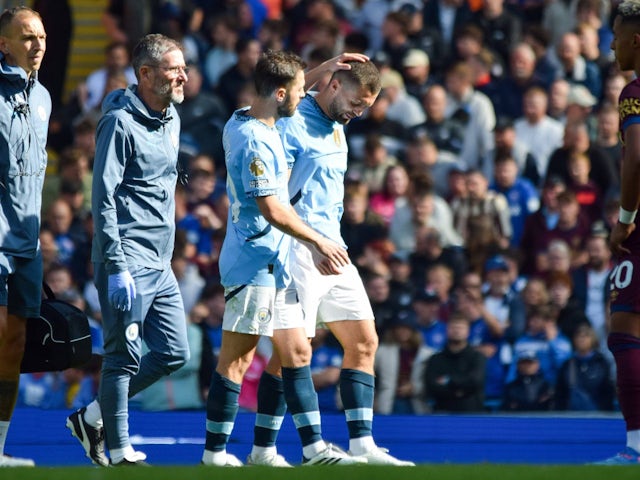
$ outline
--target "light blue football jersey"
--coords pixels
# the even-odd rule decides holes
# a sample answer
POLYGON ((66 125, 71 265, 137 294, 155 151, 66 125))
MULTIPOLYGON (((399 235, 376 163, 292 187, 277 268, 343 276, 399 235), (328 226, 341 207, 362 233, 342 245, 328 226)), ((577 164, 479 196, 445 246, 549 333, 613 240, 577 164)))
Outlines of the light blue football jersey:
POLYGON ((280 127, 288 163, 292 170, 289 182, 289 192, 291 203, 302 219, 313 228, 337 243, 347 247, 340 234, 340 223, 343 213, 344 177, 347 167, 347 145, 343 125, 327 117, 312 96, 308 94, 300 103, 296 112, 292 117, 280 119, 277 125, 280 127))
POLYGON ((287 185, 288 177, 288 166, 278 130, 267 125, 246 114, 248 107, 235 112, 226 124, 223 133, 223 143, 227 173, 227 192, 230 203, 226 233, 221 251, 219 265, 222 285, 226 287, 244 285, 272 286, 283 288, 288 284, 289 276, 286 266, 291 238, 270 224, 260 212, 256 198, 274 195, 286 206, 289 202, 287 185))

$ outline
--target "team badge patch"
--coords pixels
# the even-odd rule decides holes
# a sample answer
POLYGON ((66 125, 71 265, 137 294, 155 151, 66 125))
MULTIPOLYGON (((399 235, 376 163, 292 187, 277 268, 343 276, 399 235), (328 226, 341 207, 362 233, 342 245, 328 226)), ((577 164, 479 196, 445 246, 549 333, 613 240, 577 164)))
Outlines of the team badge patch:
POLYGON ((258 321, 262 324, 267 323, 270 321, 271 317, 271 313, 269 309, 267 308, 260 308, 257 313, 257 317, 258 321))
POLYGON ((265 171, 265 165, 263 161, 259 158, 258 157, 254 157, 249 166, 249 169, 251 173, 254 177, 258 177, 264 175, 265 171))
POLYGON ((41 121, 46 121, 46 112, 45 108, 41 105, 37 108, 38 115, 41 121))
POLYGON ((334 128, 333 133, 333 137, 336 145, 339 146, 341 145, 341 138, 340 131, 338 128, 334 128))
POLYGON ((138 338, 139 334, 139 327, 137 323, 134 323, 129 325, 126 329, 125 334, 127 340, 132 341, 136 340, 138 338))

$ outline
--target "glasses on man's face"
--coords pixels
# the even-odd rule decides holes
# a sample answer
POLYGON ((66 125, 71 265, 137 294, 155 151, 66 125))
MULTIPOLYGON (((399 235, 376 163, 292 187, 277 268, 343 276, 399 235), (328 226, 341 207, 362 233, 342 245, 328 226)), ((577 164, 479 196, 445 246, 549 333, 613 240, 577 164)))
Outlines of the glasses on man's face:
POLYGON ((147 65, 153 68, 157 68, 169 73, 174 77, 176 77, 183 73, 184 73, 185 76, 189 76, 190 68, 186 66, 181 66, 169 67, 158 65, 147 65))

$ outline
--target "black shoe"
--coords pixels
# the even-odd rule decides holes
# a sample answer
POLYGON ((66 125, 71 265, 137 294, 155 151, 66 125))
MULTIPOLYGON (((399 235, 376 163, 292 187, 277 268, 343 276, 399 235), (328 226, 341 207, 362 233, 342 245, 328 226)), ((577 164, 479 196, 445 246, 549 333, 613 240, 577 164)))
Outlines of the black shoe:
POLYGON ((84 419, 84 415, 86 411, 86 406, 67 417, 66 427, 69 428, 73 436, 78 439, 85 451, 86 455, 95 465, 102 466, 109 466, 109 461, 105 453, 104 429, 91 426, 84 419))

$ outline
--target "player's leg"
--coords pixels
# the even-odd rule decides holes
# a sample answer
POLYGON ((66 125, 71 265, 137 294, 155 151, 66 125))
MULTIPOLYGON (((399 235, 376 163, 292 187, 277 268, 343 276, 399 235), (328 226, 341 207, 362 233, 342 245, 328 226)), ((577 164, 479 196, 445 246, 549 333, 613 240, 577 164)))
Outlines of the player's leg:
POLYGON ((26 333, 26 319, 40 316, 40 301, 42 286, 42 264, 40 255, 33 259, 26 259, 7 257, 0 254, 0 466, 33 466, 34 462, 29 459, 23 459, 6 456, 4 450, 8 430, 18 394, 20 367, 24 352, 26 333))
POLYGON ((246 285, 226 288, 222 343, 217 366, 212 379, 207 401, 206 439, 202 463, 217 466, 238 466, 243 465, 236 457, 226 452, 226 446, 233 428, 238 409, 238 399, 242 380, 253 358, 260 335, 271 336, 273 331, 272 317, 274 310, 275 288, 246 285))
POLYGON ((612 285, 610 326, 608 340, 608 348, 612 352, 616 365, 616 378, 618 398, 621 411, 625 421, 627 436, 625 450, 610 458, 600 463, 605 465, 636 464, 640 463, 640 302, 637 295, 638 285, 640 277, 640 258, 631 256, 620 260, 610 276, 612 285))
POLYGON ((247 464, 253 464, 279 466, 289 466, 284 458, 277 454, 276 442, 287 408, 282 377, 280 359, 275 349, 260 379, 257 395, 257 409, 254 430, 254 440, 252 450, 247 460, 247 464))
POLYGON ((388 454, 386 450, 376 446, 372 434, 374 391, 375 386, 374 371, 374 359, 378 344, 378 337, 376 332, 373 312, 361 279, 355 266, 349 264, 343 270, 333 288, 320 305, 318 312, 319 319, 325 323, 344 349, 343 363, 340 378, 340 392, 349 431, 349 450, 353 456, 366 458, 369 463, 402 466, 414 465, 413 463, 399 460, 388 454))
POLYGON ((206 406, 206 441, 202 459, 202 463, 209 465, 222 466, 238 466, 242 465, 238 459, 226 452, 226 447, 234 425, 238 410, 238 399, 240 392, 242 379, 253 359, 259 336, 227 331, 223 331, 221 348, 217 367, 213 374, 206 406))

